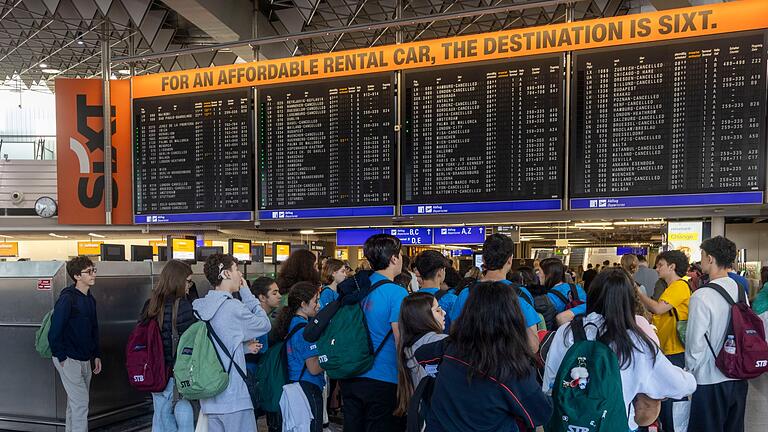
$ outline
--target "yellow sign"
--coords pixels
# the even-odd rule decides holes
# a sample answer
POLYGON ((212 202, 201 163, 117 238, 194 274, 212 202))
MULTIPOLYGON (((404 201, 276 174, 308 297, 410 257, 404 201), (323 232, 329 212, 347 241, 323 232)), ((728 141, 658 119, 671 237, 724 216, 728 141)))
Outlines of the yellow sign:
POLYGON ((99 241, 94 242, 92 241, 84 242, 86 241, 80 241, 77 243, 78 251, 78 255, 82 255, 91 256, 100 255, 101 250, 100 249, 103 242, 99 241))
POLYGON ((150 240, 148 245, 152 246, 154 255, 158 255, 159 254, 158 250, 158 246, 167 246, 167 242, 164 240, 150 240))
POLYGON ((239 261, 251 261, 251 242, 239 242, 233 241, 231 254, 239 261))
POLYGON ((4 242, 0 244, 0 257, 5 258, 13 257, 17 257, 19 253, 18 242, 4 242))
POLYGON ((274 246, 275 252, 274 256, 276 262, 282 262, 288 259, 290 252, 290 244, 275 243, 274 246))
POLYGON ((336 252, 336 259, 343 260, 348 260, 349 258, 349 249, 347 248, 337 248, 335 252, 336 252))
POLYGON ((418 68, 555 53, 578 50, 678 39, 768 28, 768 0, 744 0, 733 2, 590 20, 464 36, 305 56, 139 76, 132 78, 133 97, 138 98, 234 88, 418 68))
POLYGON ((171 259, 184 260, 195 260, 195 252, 196 240, 180 238, 172 238, 172 255, 171 259))
POLYGON ((212 247, 213 245, 213 241, 211 240, 204 240, 204 246, 208 247, 212 247))

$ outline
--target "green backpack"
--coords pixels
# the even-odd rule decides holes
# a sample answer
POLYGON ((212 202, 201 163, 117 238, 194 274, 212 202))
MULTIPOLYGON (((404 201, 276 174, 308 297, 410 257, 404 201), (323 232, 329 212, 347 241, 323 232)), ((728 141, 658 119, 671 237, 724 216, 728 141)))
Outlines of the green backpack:
POLYGON ((606 345, 598 341, 591 341, 587 339, 582 316, 578 316, 570 323, 574 338, 574 344, 567 352, 556 375, 552 394, 554 410, 551 419, 545 428, 545 432, 611 432, 628 430, 628 409, 624 404, 619 364, 616 354, 606 345), (583 372, 588 372, 588 378, 572 378, 572 371, 576 376, 584 377, 583 372))
POLYGON ((52 358, 52 354, 48 338, 53 310, 50 310, 44 317, 42 321, 41 326, 36 332, 35 337, 35 347, 39 355, 43 358, 49 359, 52 358))
POLYGON ((256 381, 258 382, 259 400, 259 408, 268 412, 280 412, 279 402, 283 392, 283 386, 289 382, 288 376, 287 357, 287 341, 297 332, 307 325, 302 322, 292 329, 284 339, 269 347, 267 351, 259 360, 256 375, 256 381))
POLYGON ((174 366, 174 376, 179 394, 189 400, 197 400, 211 398, 223 392, 229 384, 229 374, 234 366, 245 382, 246 374, 235 361, 213 329, 210 322, 202 320, 195 311, 195 315, 200 320, 188 328, 181 337, 178 344, 176 360, 174 366), (214 345, 214 340, 230 360, 229 369, 226 368, 214 345))

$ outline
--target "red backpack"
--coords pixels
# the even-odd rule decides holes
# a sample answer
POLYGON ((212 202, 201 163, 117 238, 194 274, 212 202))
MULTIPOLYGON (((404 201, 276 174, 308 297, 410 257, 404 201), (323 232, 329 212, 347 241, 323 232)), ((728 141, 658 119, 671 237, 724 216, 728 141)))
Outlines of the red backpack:
MULTIPOLYGON (((165 311, 161 311, 159 323, 157 319, 151 319, 138 323, 129 336, 125 351, 126 357, 126 368, 130 385, 138 391, 155 392, 162 392, 166 387, 172 374, 172 365, 166 365, 161 332, 162 318, 165 311)), ((172 321, 173 343, 174 347, 173 351, 175 354, 175 347, 178 342, 178 335, 176 329, 177 313, 179 300, 177 299, 173 306, 172 321)))
POLYGON ((762 320, 757 316, 747 304, 745 293, 742 287, 738 287, 738 301, 734 302, 732 298, 724 288, 714 283, 708 283, 700 288, 711 288, 718 292, 728 303, 731 307, 731 318, 727 329, 725 342, 719 353, 715 354, 708 337, 704 336, 713 355, 716 359, 716 366, 726 377, 734 379, 750 379, 755 378, 768 371, 768 344, 765 337, 765 331, 762 320))

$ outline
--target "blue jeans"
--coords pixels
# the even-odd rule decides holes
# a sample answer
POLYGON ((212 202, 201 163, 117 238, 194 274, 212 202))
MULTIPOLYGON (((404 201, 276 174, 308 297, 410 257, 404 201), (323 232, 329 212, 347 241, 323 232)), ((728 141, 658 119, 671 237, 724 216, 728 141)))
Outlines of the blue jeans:
POLYGON ((175 383, 172 377, 163 392, 159 393, 152 393, 154 412, 152 426, 152 432, 194 432, 194 416, 192 407, 189 401, 182 399, 176 402, 175 408, 173 402, 173 392, 175 383))

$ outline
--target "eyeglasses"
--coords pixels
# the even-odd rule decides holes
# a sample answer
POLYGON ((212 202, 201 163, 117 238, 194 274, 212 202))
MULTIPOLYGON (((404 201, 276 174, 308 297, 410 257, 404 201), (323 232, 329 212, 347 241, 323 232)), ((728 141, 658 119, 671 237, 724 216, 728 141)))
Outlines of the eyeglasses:
POLYGON ((90 269, 89 269, 81 271, 81 274, 85 274, 94 275, 97 273, 97 269, 96 268, 92 268, 90 269))

